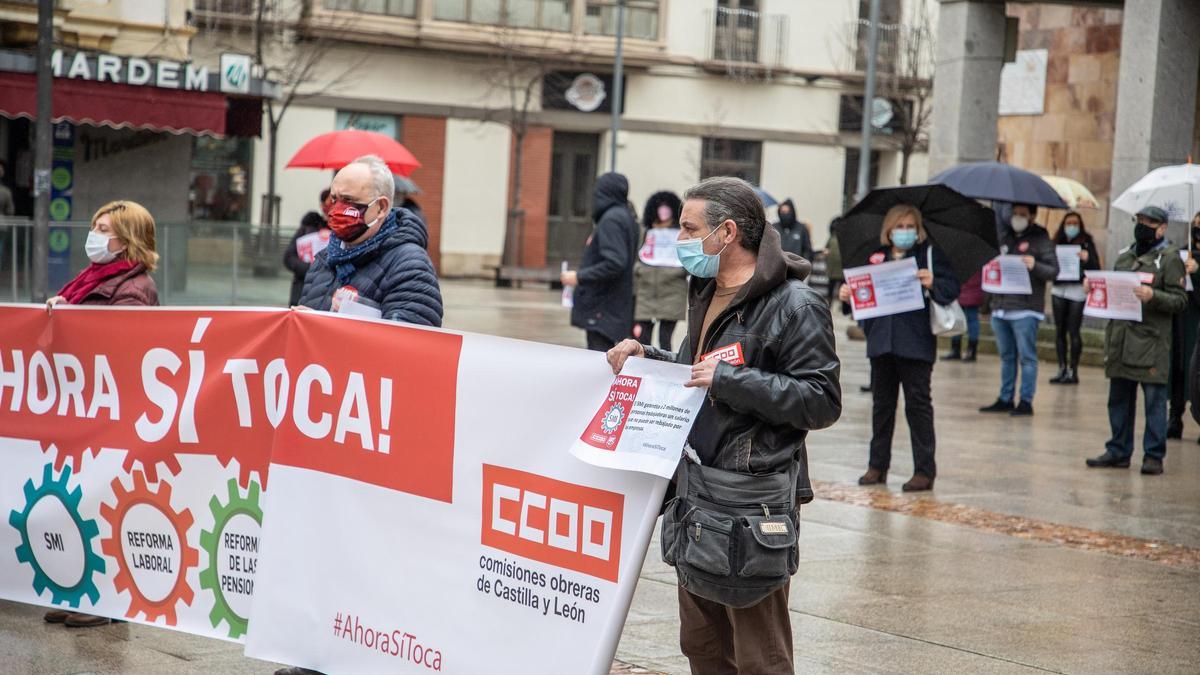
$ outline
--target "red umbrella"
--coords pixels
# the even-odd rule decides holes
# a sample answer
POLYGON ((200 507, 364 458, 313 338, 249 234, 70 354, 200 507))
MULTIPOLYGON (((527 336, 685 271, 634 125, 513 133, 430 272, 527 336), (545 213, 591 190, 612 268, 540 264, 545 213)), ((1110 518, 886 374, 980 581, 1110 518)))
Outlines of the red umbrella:
POLYGON ((308 141, 288 162, 287 168, 341 169, 360 156, 371 154, 381 157, 393 172, 406 177, 422 165, 410 151, 397 141, 381 133, 351 129, 324 133, 308 141))

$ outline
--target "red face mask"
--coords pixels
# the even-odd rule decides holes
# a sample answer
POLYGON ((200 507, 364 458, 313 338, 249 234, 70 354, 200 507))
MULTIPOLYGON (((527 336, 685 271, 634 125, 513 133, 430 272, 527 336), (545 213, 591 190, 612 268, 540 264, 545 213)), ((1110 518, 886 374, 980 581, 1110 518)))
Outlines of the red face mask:
POLYGON ((337 238, 344 242, 351 242, 362 236, 370 227, 364 220, 365 213, 376 200, 370 202, 366 204, 360 204, 342 200, 338 200, 333 203, 328 212, 328 224, 337 238))

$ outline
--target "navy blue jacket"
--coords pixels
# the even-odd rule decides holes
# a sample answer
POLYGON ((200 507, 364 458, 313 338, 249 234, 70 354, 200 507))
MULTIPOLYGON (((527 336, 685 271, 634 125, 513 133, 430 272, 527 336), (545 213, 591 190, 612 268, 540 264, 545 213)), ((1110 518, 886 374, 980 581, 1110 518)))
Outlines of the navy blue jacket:
MULTIPOLYGON (((428 234, 423 222, 406 209, 396 207, 387 217, 389 221, 399 219, 399 228, 387 235, 387 239, 374 251, 355 261, 356 269, 345 285, 352 286, 362 298, 367 298, 380 306, 383 319, 437 327, 442 323, 443 307, 438 280, 427 252, 428 234)), ((317 255, 306 276, 299 304, 316 310, 327 311, 331 309, 332 296, 343 284, 339 283, 335 271, 327 264, 327 249, 317 255)))
MULTIPOLYGON (((937 341, 930 328, 929 301, 927 296, 926 307, 922 309, 865 320, 862 325, 867 337, 867 354, 870 359, 888 355, 933 363, 936 359, 937 341)), ((919 270, 927 268, 927 247, 933 246, 934 279, 928 295, 940 304, 948 304, 956 300, 959 294, 959 285, 948 260, 937 247, 927 240, 914 246, 904 257, 916 257, 919 270)), ((891 246, 880 247, 878 253, 883 253, 880 262, 891 261, 891 246)))
POLYGON ((596 226, 585 247, 580 267, 577 272, 578 286, 574 292, 571 322, 573 326, 600 333, 615 343, 630 336, 634 318, 634 265, 641 238, 641 232, 627 203, 628 183, 624 175, 607 173, 597 178, 592 215, 596 226))

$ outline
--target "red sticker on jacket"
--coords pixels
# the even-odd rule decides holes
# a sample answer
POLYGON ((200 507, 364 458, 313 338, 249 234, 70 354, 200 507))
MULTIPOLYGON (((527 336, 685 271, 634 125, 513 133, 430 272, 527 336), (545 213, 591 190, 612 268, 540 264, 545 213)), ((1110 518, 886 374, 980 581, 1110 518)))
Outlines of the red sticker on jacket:
POLYGON ((742 347, 740 343, 733 343, 733 344, 718 348, 701 356, 700 361, 703 362, 714 357, 735 366, 739 366, 745 363, 742 347))
POLYGON ((1018 246, 1018 250, 1023 253, 1028 251, 1029 247, 1029 242, 1021 242, 1018 246))
POLYGON ((876 252, 870 256, 869 261, 870 264, 878 264, 883 262, 885 258, 885 254, 882 252, 876 252))
POLYGON ((1137 272, 1140 283, 1145 284, 1151 285, 1154 283, 1155 275, 1149 272, 1137 272))

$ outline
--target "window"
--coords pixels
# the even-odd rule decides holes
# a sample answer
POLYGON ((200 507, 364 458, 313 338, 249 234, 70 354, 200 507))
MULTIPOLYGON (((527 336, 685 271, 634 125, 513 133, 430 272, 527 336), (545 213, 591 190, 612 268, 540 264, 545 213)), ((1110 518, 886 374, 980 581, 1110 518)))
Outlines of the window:
POLYGON ((571 27, 571 10, 572 0, 434 0, 434 18, 439 20, 464 22, 558 31, 569 31, 571 27))
POLYGON ((760 19, 757 0, 719 0, 715 18, 715 33, 713 45, 713 59, 721 61, 758 62, 760 19))
MULTIPOLYGON (((875 65, 880 72, 891 73, 895 71, 898 58, 898 41, 899 25, 902 18, 900 0, 880 0, 880 24, 878 34, 878 53, 875 65)), ((870 0, 859 0, 859 18, 857 30, 857 47, 855 57, 855 70, 862 72, 866 70, 869 41, 870 15, 870 0)))
POLYGON ((189 217, 194 220, 235 221, 248 221, 250 215, 247 195, 250 178, 251 142, 244 138, 214 138, 201 136, 194 138, 191 165, 191 177, 189 193, 189 217))
POLYGON ((415 17, 416 0, 325 0, 325 9, 348 11, 404 17, 415 17))
POLYGON ((761 158, 762 144, 758 141, 747 141, 717 138, 704 138, 702 148, 701 179, 716 176, 732 176, 741 178, 755 185, 759 184, 761 168, 761 158))
MULTIPOLYGON (((857 187, 860 151, 856 148, 845 148, 845 166, 843 196, 843 212, 849 209, 855 202, 857 187)), ((872 150, 870 154, 870 165, 868 177, 868 190, 878 185, 880 162, 880 152, 872 150)))
MULTIPOLYGON (((658 39, 658 26, 659 4, 658 0, 626 0, 626 22, 624 34, 626 37, 653 40, 658 39)), ((618 9, 618 0, 587 0, 584 24, 584 30, 586 34, 616 36, 618 9)))

